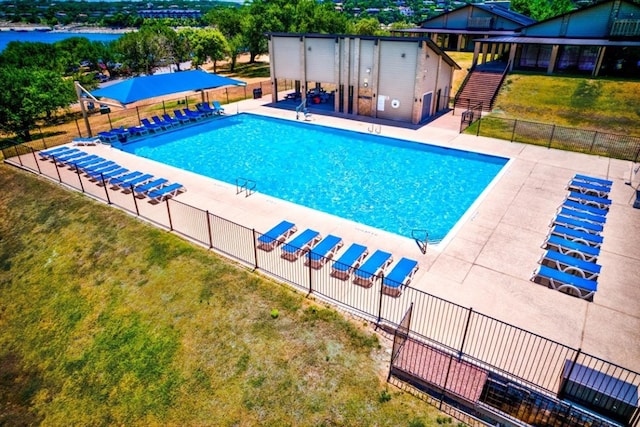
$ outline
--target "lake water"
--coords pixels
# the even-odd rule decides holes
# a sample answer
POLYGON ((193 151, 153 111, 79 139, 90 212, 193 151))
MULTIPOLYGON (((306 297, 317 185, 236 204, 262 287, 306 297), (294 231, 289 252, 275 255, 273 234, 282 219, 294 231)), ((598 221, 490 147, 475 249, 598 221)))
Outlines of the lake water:
POLYGON ((123 34, 101 33, 83 33, 51 32, 29 31, 25 32, 13 31, 0 31, 0 52, 5 49, 9 42, 13 41, 53 43, 71 37, 84 37, 92 41, 110 42, 118 39, 123 34))

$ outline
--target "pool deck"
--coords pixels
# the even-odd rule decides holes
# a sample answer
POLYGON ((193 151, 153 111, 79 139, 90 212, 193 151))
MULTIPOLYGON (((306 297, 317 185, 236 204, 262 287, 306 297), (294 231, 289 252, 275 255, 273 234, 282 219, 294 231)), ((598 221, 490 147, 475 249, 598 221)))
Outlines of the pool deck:
MULTIPOLYGON (((184 184, 188 191, 178 196, 179 200, 263 233, 284 219, 294 222, 300 231, 310 227, 323 235, 334 234, 343 238, 346 244, 338 255, 352 243, 364 244, 373 252, 376 248, 392 252, 395 260, 405 256, 419 261, 420 268, 411 286, 467 307, 635 371, 640 373, 640 210, 632 207, 636 189, 640 184, 640 174, 636 175, 631 186, 624 184, 630 178, 631 162, 563 151, 458 133, 459 117, 448 114, 417 130, 368 123, 314 114, 308 121, 309 126, 321 125, 362 132, 377 131, 382 135, 507 157, 512 160, 502 174, 459 224, 454 234, 438 247, 429 247, 426 255, 422 254, 413 240, 263 195, 258 192, 248 197, 236 194, 236 187, 132 155, 106 146, 82 147, 85 151, 98 153, 132 168, 147 171, 184 184), (549 225, 567 194, 566 185, 577 172, 614 181, 610 196, 612 203, 603 234, 604 240, 598 262, 602 267, 594 302, 590 303, 531 282, 530 277, 544 251, 541 247, 549 231, 549 225)), ((270 97, 225 105, 226 113, 247 112, 295 121, 295 112, 264 106, 270 97)))

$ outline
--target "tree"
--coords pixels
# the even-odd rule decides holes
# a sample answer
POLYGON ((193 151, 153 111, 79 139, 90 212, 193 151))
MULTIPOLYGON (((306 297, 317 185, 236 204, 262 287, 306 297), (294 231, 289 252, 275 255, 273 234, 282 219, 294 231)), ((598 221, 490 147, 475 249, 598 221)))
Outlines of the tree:
POLYGON ((512 0, 510 4, 511 9, 517 12, 528 16, 539 21, 554 17, 565 13, 575 9, 575 7, 571 0, 512 0))
POLYGON ((379 21, 375 18, 370 18, 362 19, 356 22, 353 26, 352 33, 359 35, 381 35, 386 34, 381 30, 379 21))
POLYGON ((135 73, 141 73, 152 74, 155 67, 165 65, 174 61, 175 55, 174 49, 177 45, 179 39, 175 31, 168 26, 151 22, 153 23, 143 25, 139 31, 125 34, 115 42, 114 49, 123 56, 123 60, 130 68, 135 73))
POLYGON ((193 56, 194 65, 201 65, 209 59, 213 62, 213 71, 216 72, 217 65, 217 61, 222 60, 227 56, 229 49, 226 38, 224 36, 218 29, 208 28, 203 29, 198 29, 194 31, 190 43, 194 57, 193 56))
POLYGON ((21 141, 31 141, 31 136, 30 132, 37 127, 37 120, 43 118, 49 119, 58 108, 67 107, 75 98, 75 93, 72 81, 63 79, 60 74, 49 70, 31 67, 27 68, 22 68, 11 65, 0 67, 0 127, 3 131, 16 134, 21 141))

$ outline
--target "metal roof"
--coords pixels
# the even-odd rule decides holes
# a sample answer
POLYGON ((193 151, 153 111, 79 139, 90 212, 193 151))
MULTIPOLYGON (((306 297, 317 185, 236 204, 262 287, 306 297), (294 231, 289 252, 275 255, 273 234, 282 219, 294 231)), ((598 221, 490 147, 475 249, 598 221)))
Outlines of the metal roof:
POLYGON ((495 37, 474 39, 474 41, 497 43, 539 44, 558 45, 571 45, 594 46, 631 46, 640 47, 640 41, 618 40, 599 39, 575 38, 547 37, 506 36, 502 37, 495 37))
POLYGON ((504 18, 520 24, 524 26, 533 24, 537 22, 536 20, 527 16, 503 7, 485 4, 473 4, 473 6, 504 18))

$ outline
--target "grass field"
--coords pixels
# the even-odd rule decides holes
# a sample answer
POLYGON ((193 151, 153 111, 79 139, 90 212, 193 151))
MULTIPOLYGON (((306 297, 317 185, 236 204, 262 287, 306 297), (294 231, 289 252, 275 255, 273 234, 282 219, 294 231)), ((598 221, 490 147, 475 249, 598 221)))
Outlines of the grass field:
POLYGON ((363 321, 349 319, 255 273, 105 205, 27 173, 0 164, 0 347, 0 425, 192 425, 239 426, 269 425, 422 426, 449 424, 450 420, 425 403, 384 383, 389 356, 386 346, 363 321))

